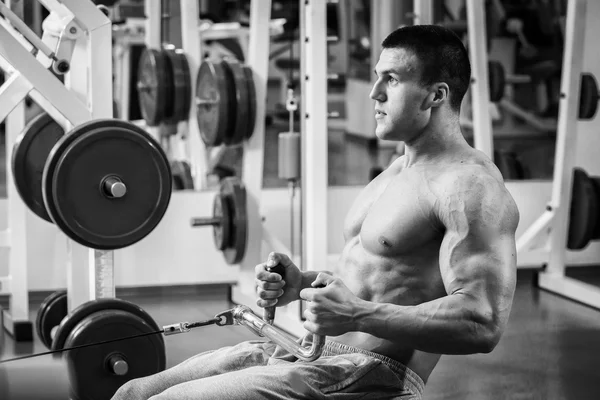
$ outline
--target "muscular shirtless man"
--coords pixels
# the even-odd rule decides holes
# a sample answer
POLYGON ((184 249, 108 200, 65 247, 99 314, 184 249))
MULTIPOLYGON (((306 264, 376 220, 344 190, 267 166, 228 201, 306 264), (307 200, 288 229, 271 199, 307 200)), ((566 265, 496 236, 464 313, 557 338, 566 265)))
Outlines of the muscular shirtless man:
POLYGON ((307 302, 304 327, 311 332, 328 336, 328 342, 321 358, 311 363, 301 362, 270 343, 254 341, 196 356, 175 367, 154 376, 130 382, 118 391, 115 399, 220 399, 353 399, 420 399, 424 385, 442 354, 490 353, 499 341, 508 319, 515 287, 516 263, 515 232, 519 219, 516 205, 504 185, 502 176, 488 157, 469 146, 462 135, 459 120, 460 105, 470 81, 470 67, 467 52, 458 37, 444 28, 433 26, 413 26, 397 29, 386 38, 375 71, 377 77, 371 95, 375 102, 376 134, 380 139, 405 141, 405 154, 366 186, 349 212, 344 230, 345 246, 336 269, 331 273, 308 271, 302 272, 283 254, 272 254, 267 262, 256 267, 258 306, 281 306, 300 299, 307 302), (265 268, 279 262, 286 266, 285 280, 265 268))

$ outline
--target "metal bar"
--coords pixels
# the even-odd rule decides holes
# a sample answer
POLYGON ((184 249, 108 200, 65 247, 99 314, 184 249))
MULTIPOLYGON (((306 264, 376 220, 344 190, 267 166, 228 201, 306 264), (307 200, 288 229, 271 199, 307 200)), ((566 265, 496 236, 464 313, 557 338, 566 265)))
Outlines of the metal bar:
MULTIPOLYGON (((190 160, 192 171, 194 178, 194 187, 200 190, 207 189, 207 176, 209 157, 206 147, 201 139, 196 114, 196 108, 193 103, 187 121, 188 133, 185 140, 186 159, 190 160)), ((190 71, 197 71, 202 61, 203 45, 197 29, 199 10, 198 1, 180 0, 182 48, 187 57, 188 62, 190 67, 190 71)), ((191 85, 191 98, 196 99, 196 87, 197 73, 192 72, 190 81, 191 85)))
POLYGON ((473 77, 471 85, 473 117, 474 128, 473 132, 474 140, 474 147, 481 151, 493 160, 493 138, 491 117, 489 107, 490 102, 487 59, 487 52, 484 2, 480 0, 466 0, 467 12, 469 50, 472 66, 472 75, 473 77))
MULTIPOLYGON (((29 321, 28 263, 27 218, 27 208, 17 192, 11 167, 11 157, 7 156, 6 161, 7 205, 8 231, 10 235, 10 250, 8 258, 8 270, 11 281, 10 292, 10 313, 13 323, 17 321, 29 321)), ((25 103, 16 96, 12 100, 16 106, 5 120, 6 132, 5 142, 7 149, 11 149, 19 135, 25 127, 25 103)), ((13 82, 21 85, 21 94, 27 92, 30 87, 29 82, 25 82, 21 75, 15 72, 17 76, 13 82)))
POLYGON ((600 310, 600 291, 597 286, 594 286, 563 275, 561 274, 549 273, 543 272, 545 273, 539 273, 538 282, 540 288, 596 308, 600 310))
POLYGON ((425 25, 433 23, 433 0, 413 0, 413 25, 425 25))
POLYGON ((518 253, 525 251, 531 250, 530 244, 538 240, 542 233, 547 234, 546 230, 553 220, 555 215, 555 211, 547 211, 539 217, 517 240, 516 247, 518 253))
POLYGON ((56 122, 66 131, 68 130, 70 125, 67 121, 65 117, 57 110, 57 108, 38 92, 38 91, 34 89, 29 93, 29 97, 35 102, 56 122))
MULTIPOLYGON (((8 78, 0 88, 0 121, 4 121, 9 115, 25 98, 32 88, 31 84, 22 75, 15 71, 8 78)), ((7 137, 6 141, 7 149, 11 148, 15 141, 10 142, 7 137)), ((10 163, 5 171, 11 171, 10 163)), ((6 160, 10 160, 9 156, 6 160)))
POLYGON ((556 124, 549 123, 544 121, 537 117, 532 113, 526 111, 522 108, 512 101, 508 99, 503 99, 497 104, 503 109, 509 113, 522 119, 529 125, 534 128, 541 131, 546 132, 554 132, 556 129, 556 124))
MULTIPOLYGON (((157 0, 145 0, 144 4, 145 6, 145 14, 146 18, 145 23, 145 43, 147 48, 154 49, 161 49, 161 1, 157 0)), ((147 130, 156 140, 160 140, 160 127, 148 127, 147 130)))
POLYGON ((302 267, 308 270, 320 269, 327 256, 328 248, 327 237, 328 233, 327 220, 328 163, 327 100, 327 61, 326 24, 326 3, 318 0, 301 1, 300 11, 301 15, 301 78, 301 114, 302 150, 301 160, 302 172, 301 180, 302 212, 302 267))
POLYGON ((550 239, 551 252, 547 272, 564 276, 566 256, 566 247, 569 219, 573 168, 576 164, 578 111, 580 78, 583 68, 583 59, 587 4, 585 0, 568 1, 565 44, 563 59, 559 113, 551 206, 557 211, 554 219, 550 239))
POLYGON ((233 288, 232 295, 233 301, 243 304, 255 304, 254 285, 254 269, 261 259, 263 225, 260 206, 263 186, 263 178, 266 102, 269 62, 268 56, 270 44, 269 27, 271 4, 271 0, 251 0, 249 43, 249 49, 246 64, 251 67, 256 90, 256 115, 254 131, 251 138, 244 143, 244 155, 242 171, 242 178, 245 184, 247 195, 248 237, 246 253, 240 265, 239 284, 233 288))

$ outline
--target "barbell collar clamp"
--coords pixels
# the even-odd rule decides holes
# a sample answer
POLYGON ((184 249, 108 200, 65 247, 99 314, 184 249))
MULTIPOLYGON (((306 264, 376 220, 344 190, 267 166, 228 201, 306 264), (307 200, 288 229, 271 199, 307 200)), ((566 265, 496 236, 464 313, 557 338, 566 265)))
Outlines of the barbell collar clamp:
POLYGON ((105 194, 106 195, 111 198, 120 198, 124 197, 127 192, 127 188, 123 181, 117 177, 109 176, 103 180, 102 184, 102 188, 105 194))
POLYGON ((127 374, 129 370, 128 364, 122 356, 118 354, 114 354, 109 357, 108 361, 108 365, 111 373, 119 376, 123 376, 127 374))

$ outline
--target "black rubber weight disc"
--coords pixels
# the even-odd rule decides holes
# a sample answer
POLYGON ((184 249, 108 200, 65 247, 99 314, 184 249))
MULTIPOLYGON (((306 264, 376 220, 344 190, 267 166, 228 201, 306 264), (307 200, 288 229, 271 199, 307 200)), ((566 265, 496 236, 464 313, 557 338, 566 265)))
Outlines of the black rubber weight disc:
POLYGON ((196 116, 201 137, 204 143, 208 146, 217 146, 222 144, 228 128, 229 120, 232 116, 228 115, 230 108, 230 101, 236 101, 229 96, 227 76, 221 62, 213 62, 206 60, 200 66, 198 70, 196 90, 196 116))
POLYGON ((246 139, 249 139, 253 134, 255 125, 257 108, 256 99, 256 91, 253 78, 253 71, 249 66, 243 65, 243 69, 245 74, 248 87, 248 93, 249 121, 247 129, 246 139))
MULTIPOLYGON (((64 348, 67 338, 80 322, 90 315, 99 311, 108 310, 123 310, 130 314, 139 316, 155 330, 160 329, 152 317, 143 309, 138 305, 128 301, 116 298, 102 298, 87 302, 79 306, 68 315, 60 324, 52 343, 52 350, 59 350, 64 348)), ((164 341, 163 337, 159 336, 160 340, 164 341)), ((61 357, 58 353, 56 356, 61 357)))
POLYGON ((167 78, 168 73, 167 68, 167 60, 165 55, 162 51, 146 48, 141 55, 138 66, 138 81, 137 86, 140 110, 144 119, 149 126, 157 126, 163 119, 165 115, 167 104, 171 99, 167 98, 168 86, 170 83, 167 78))
POLYGON ((14 144, 12 155, 12 172, 16 188, 20 196, 29 209, 42 219, 52 222, 44 204, 42 192, 42 177, 46 160, 53 147, 64 134, 64 129, 46 113, 41 113, 29 122, 14 144))
MULTIPOLYGON (((166 359, 164 343, 161 336, 157 334, 140 337, 72 350, 66 353, 66 358, 68 367, 72 398, 80 400, 101 400, 110 399, 121 386, 130 380, 155 374, 165 369, 166 359), (126 362, 127 366, 119 376, 111 367, 111 357, 116 357, 126 362)), ((104 310, 92 314, 81 320, 69 335, 65 343, 65 347, 72 347, 95 343, 103 341, 150 333, 155 331, 148 323, 138 316, 122 310, 104 310)))
POLYGON ((187 120, 188 118, 191 105, 191 78, 189 64, 186 55, 179 49, 169 48, 164 50, 166 57, 170 63, 173 74, 173 92, 172 96, 173 110, 172 116, 168 118, 166 122, 171 123, 175 123, 187 120))
POLYGON ((167 209, 171 197, 172 183, 169 163, 159 144, 142 129, 126 121, 106 119, 92 121, 77 127, 59 141, 53 149, 44 168, 42 191, 46 208, 54 223, 70 238, 87 247, 106 250, 127 247, 146 237, 157 226, 167 209), (116 176, 125 184, 126 192, 123 197, 111 198, 102 191, 102 182, 108 176, 116 176))
POLYGON ((47 297, 40 306, 39 310, 36 317, 36 331, 41 342, 49 349, 51 348, 52 342, 51 332, 54 327, 58 327, 63 319, 67 316, 68 312, 67 295, 67 291, 57 291, 47 297))
POLYGON ((232 115, 236 115, 230 119, 230 125, 225 143, 229 145, 242 143, 246 137, 249 124, 249 114, 250 110, 248 85, 245 71, 240 63, 233 61, 224 61, 222 63, 229 76, 229 78, 232 88, 233 96, 235 96, 235 109, 232 115))

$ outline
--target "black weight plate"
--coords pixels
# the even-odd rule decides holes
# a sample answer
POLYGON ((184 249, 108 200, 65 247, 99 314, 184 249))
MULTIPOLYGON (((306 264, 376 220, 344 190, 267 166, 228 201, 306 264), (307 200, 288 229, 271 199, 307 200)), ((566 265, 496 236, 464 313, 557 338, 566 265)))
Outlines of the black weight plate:
POLYGON ((238 112, 238 98, 236 94, 236 90, 235 79, 226 61, 222 60, 220 64, 224 71, 226 77, 225 82, 229 100, 227 115, 230 117, 227 120, 227 126, 224 132, 223 141, 224 144, 229 145, 233 144, 234 131, 238 112))
POLYGON ((233 83, 232 87, 235 97, 235 111, 230 119, 231 126, 229 128, 225 143, 230 145, 242 143, 246 137, 250 118, 249 97, 248 85, 245 71, 239 62, 224 60, 223 62, 225 69, 230 77, 230 81, 233 83))
MULTIPOLYGON (((71 397, 75 400, 103 400, 110 399, 121 386, 130 380, 155 374, 164 370, 166 363, 165 346, 160 334, 139 337, 71 350, 65 353, 68 368, 71 397), (112 367, 114 359, 119 359, 120 363, 119 370, 112 367)), ((155 331, 148 323, 138 316, 122 310, 102 310, 87 316, 77 324, 68 336, 64 347, 74 347, 127 337, 145 334, 155 331)))
POLYGON ((246 80, 248 87, 248 97, 249 101, 248 105, 249 109, 249 122, 247 128, 246 139, 249 139, 253 134, 255 125, 257 108, 256 91, 253 77, 253 73, 252 69, 248 66, 244 65, 243 69, 246 76, 246 80))
POLYGON ((581 75, 579 104, 579 119, 585 120, 593 118, 596 112, 598 103, 598 85, 593 75, 585 73, 581 75))
POLYGON ((225 71, 220 62, 212 62, 207 60, 202 62, 198 71, 195 100, 196 102, 196 113, 200 134, 203 141, 207 146, 217 146, 223 143, 223 139, 226 134, 229 117, 230 101, 225 71))
POLYGON ((164 53, 158 50, 145 48, 140 57, 137 74, 138 78, 137 88, 140 110, 143 118, 149 126, 156 126, 161 123, 164 118, 167 105, 170 99, 167 98, 168 93, 167 80, 167 61, 164 53))
POLYGON ((63 319, 68 315, 68 300, 66 291, 56 291, 47 297, 40 306, 36 318, 36 332, 41 342, 49 349, 51 348, 52 342, 51 332, 54 327, 58 327, 63 319))
POLYGON ((174 102, 175 92, 175 74, 174 67, 172 63, 169 58, 169 50, 165 49, 161 49, 161 54, 165 61, 165 85, 166 91, 164 105, 165 103, 165 109, 163 118, 161 122, 164 123, 172 122, 174 118, 175 106, 174 102))
POLYGON ((186 56, 182 50, 169 47, 164 51, 170 63, 173 74, 173 93, 172 97, 173 111, 172 117, 168 118, 166 122, 173 123, 184 121, 188 119, 191 103, 191 80, 189 64, 186 56))
POLYGON ((188 162, 184 161, 171 161, 171 168, 173 179, 173 190, 187 190, 194 189, 194 184, 193 177, 191 172, 191 168, 188 162))
POLYGON ((580 168, 574 168, 573 173, 572 193, 569 217, 569 222, 567 244, 567 248, 571 250, 580 250, 586 247, 593 236, 596 222, 598 218, 598 201, 593 182, 584 170, 580 168))
POLYGON ((17 191, 28 208, 45 221, 52 222, 44 204, 42 192, 42 177, 45 164, 50 151, 64 134, 64 129, 46 113, 41 113, 30 121, 17 139, 13 147, 11 168, 17 191))
MULTIPOLYGON (((72 311, 60 324, 56 332, 52 345, 52 350, 59 350, 64 348, 67 338, 80 322, 90 315, 97 312, 105 310, 121 310, 134 315, 138 316, 151 326, 153 330, 159 330, 159 327, 151 316, 146 311, 136 304, 121 299, 113 298, 104 298, 90 301, 83 304, 72 311)), ((163 340, 162 335, 159 339, 163 340)))
POLYGON ((217 225, 213 225, 213 238, 215 246, 218 250, 222 251, 229 247, 231 242, 231 225, 232 221, 231 214, 231 209, 226 198, 218 194, 214 197, 213 204, 213 218, 221 218, 221 223, 217 225))
POLYGON ((245 253, 247 241, 247 215, 246 192, 244 185, 238 177, 228 177, 221 180, 220 191, 220 195, 227 201, 230 208, 231 216, 231 239, 230 244, 223 252, 225 259, 228 264, 238 264, 243 258, 245 253))
POLYGON ((488 61, 488 77, 489 83, 490 101, 495 102, 499 102, 504 96, 505 84, 505 78, 504 69, 501 63, 494 61, 488 61))
POLYGON ((158 143, 142 129, 126 121, 103 119, 82 124, 63 137, 52 150, 45 167, 43 177, 43 195, 46 208, 51 218, 60 229, 73 240, 87 247, 106 250, 123 248, 142 240, 157 226, 167 209, 171 197, 172 179, 169 163, 166 156, 158 143), (111 198, 104 193, 101 183, 109 176, 118 176, 126 186, 126 194, 119 198, 111 198))
MULTIPOLYGON (((596 201, 594 206, 598 211, 600 208, 600 177, 594 176, 590 178, 595 192, 595 197, 596 201)), ((594 228, 592 236, 592 240, 596 240, 600 239, 600 212, 598 212, 598 218, 593 222, 594 228)))

